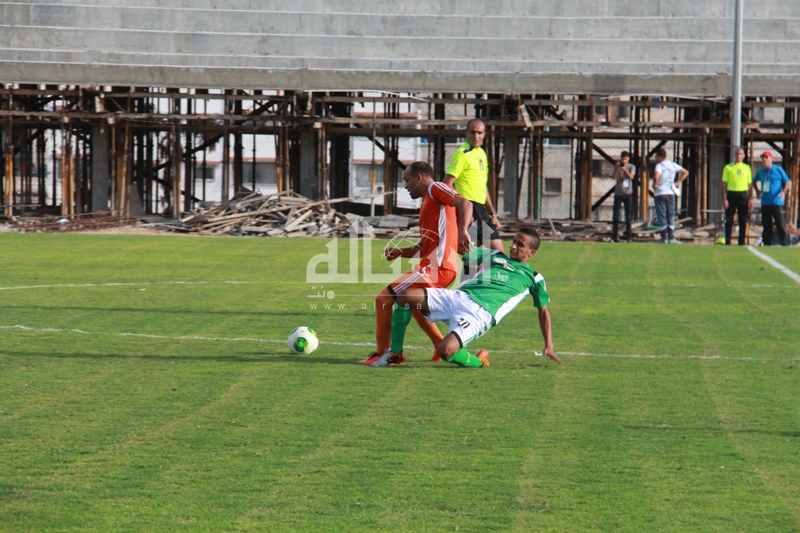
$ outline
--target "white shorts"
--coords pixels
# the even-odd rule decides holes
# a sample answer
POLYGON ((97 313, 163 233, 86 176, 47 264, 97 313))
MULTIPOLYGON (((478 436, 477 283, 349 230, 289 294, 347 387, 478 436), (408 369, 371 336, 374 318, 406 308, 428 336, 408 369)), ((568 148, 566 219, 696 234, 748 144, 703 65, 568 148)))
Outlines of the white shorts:
POLYGON ((493 325, 493 317, 489 312, 471 299, 463 291, 434 288, 426 288, 428 304, 430 313, 427 317, 430 322, 441 321, 448 323, 450 332, 457 335, 462 347, 486 333, 493 325))

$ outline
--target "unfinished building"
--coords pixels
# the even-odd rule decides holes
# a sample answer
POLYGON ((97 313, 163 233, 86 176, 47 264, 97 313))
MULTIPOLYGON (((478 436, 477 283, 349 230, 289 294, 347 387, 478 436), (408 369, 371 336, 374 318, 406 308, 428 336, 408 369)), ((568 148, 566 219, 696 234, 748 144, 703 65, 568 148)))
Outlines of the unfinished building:
MULTIPOLYGON (((54 214, 70 216, 109 211, 118 216, 159 214, 176 218, 198 206, 227 200, 240 190, 296 191, 312 199, 358 197, 339 208, 364 214, 401 212, 415 204, 397 191, 401 168, 414 159, 428 160, 441 177, 469 118, 480 117, 486 122, 491 192, 499 209, 518 218, 601 218, 610 190, 607 165, 622 149, 631 152, 637 168, 634 211, 641 220, 650 217, 652 156, 662 146, 691 173, 680 200, 680 212, 701 224, 721 210, 721 174, 730 152, 734 2, 578 0, 550 3, 516 0, 425 3, 346 0, 286 2, 125 0, 114 6, 94 0, 0 2, 2 35, 0 46, 0 122, 3 147, 0 184, 5 214, 54 214)), ((750 162, 767 146, 793 181, 786 215, 797 223, 800 158, 800 3, 766 0, 744 12, 742 138, 750 162)))

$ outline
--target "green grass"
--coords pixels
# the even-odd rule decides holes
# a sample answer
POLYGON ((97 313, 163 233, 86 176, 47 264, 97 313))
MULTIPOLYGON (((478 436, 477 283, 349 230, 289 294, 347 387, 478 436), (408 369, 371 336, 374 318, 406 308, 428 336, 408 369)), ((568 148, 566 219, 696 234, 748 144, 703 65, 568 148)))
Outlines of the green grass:
MULTIPOLYGON (((493 365, 487 369, 461 369, 445 363, 429 363, 429 342, 412 323, 407 335, 409 362, 403 367, 375 369, 354 363, 373 349, 374 325, 373 299, 382 284, 306 283, 306 263, 325 250, 325 240, 244 239, 130 236, 1 234, 3 265, 0 275, 0 326, 24 326, 0 329, 0 531, 437 531, 800 532, 800 285, 743 248, 545 242, 532 263, 548 280, 556 349, 565 361, 561 367, 532 353, 543 345, 534 310, 525 302, 471 348, 489 348, 493 365), (290 356, 284 341, 290 330, 304 324, 316 329, 322 345, 312 356, 290 356), (335 298, 312 298, 323 285, 335 298)), ((800 249, 759 249, 799 273, 800 249)), ((390 272, 374 246, 374 271, 390 272)), ((347 243, 341 243, 338 266, 346 268, 347 243)))

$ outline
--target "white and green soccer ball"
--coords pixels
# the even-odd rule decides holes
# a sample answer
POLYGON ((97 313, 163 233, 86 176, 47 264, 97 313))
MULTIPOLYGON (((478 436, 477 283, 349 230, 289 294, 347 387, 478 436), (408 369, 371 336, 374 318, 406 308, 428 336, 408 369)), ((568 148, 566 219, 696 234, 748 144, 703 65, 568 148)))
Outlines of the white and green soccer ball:
POLYGON ((310 355, 316 350, 319 344, 319 341, 317 336, 313 329, 306 327, 298 327, 291 332, 288 338, 288 346, 291 352, 295 354, 301 354, 310 355))

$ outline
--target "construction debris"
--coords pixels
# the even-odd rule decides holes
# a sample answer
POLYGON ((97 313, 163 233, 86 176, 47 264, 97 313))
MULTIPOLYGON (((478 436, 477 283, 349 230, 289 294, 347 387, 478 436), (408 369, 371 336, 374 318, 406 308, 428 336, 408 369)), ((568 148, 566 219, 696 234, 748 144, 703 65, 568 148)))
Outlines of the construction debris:
MULTIPOLYGON (((333 200, 313 201, 288 190, 278 194, 264 195, 256 193, 245 193, 222 205, 196 209, 179 221, 151 225, 172 231, 205 235, 236 235, 278 237, 313 236, 324 237, 345 237, 354 232, 358 235, 384 239, 419 239, 419 216, 403 216, 361 217, 357 215, 339 213, 332 208, 331 204, 372 196, 342 198, 333 200)), ((612 235, 612 225, 608 222, 545 219, 539 220, 518 220, 501 218, 501 238, 510 240, 523 225, 536 228, 543 240, 609 242, 612 235)), ((692 222, 691 218, 676 219, 676 238, 682 241, 697 243, 713 241, 718 229, 712 224, 692 229, 683 225, 692 222)), ((649 222, 640 221, 632 225, 632 242, 650 242, 660 239, 660 230, 649 222)), ((624 223, 619 230, 624 233, 624 223)))
POLYGON ((331 207, 331 204, 375 196, 369 195, 318 201, 314 201, 290 191, 266 195, 256 193, 245 193, 219 206, 197 209, 178 221, 154 224, 152 226, 183 233, 194 233, 202 235, 219 235, 284 237, 307 236, 327 237, 346 236, 352 225, 359 234, 371 234, 377 237, 382 237, 386 234, 396 232, 397 222, 388 230, 377 230, 363 222, 363 217, 340 213, 331 207))
MULTIPOLYGON (((543 240, 588 242, 586 241, 609 242, 612 238, 612 226, 611 222, 543 219, 545 220, 500 220, 501 228, 500 236, 503 240, 512 238, 520 228, 526 226, 535 228, 543 240)), ((675 221, 675 238, 681 241, 689 243, 698 243, 711 242, 720 230, 713 223, 695 229, 684 225, 694 220, 690 218, 684 218, 675 221)), ((631 228, 632 234, 630 240, 634 242, 652 242, 660 239, 660 229, 651 222, 640 221, 632 224, 631 228)), ((625 231, 625 223, 619 223, 619 237, 622 238, 625 231)))
POLYGON ((95 231, 103 229, 131 226, 137 222, 137 218, 125 216, 115 216, 107 212, 102 212, 73 215, 33 217, 10 217, 8 225, 11 231, 23 233, 57 233, 72 232, 95 231))
MULTIPOLYGON (((8 226, 11 231, 26 232, 67 232, 90 231, 134 225, 182 233, 211 235, 281 237, 312 236, 332 238, 354 235, 376 238, 415 241, 420 238, 418 215, 403 216, 395 215, 368 217, 340 213, 333 208, 332 204, 384 195, 369 195, 314 201, 290 191, 266 195, 255 192, 242 192, 229 201, 220 205, 212 202, 205 203, 179 220, 140 223, 148 217, 137 218, 114 216, 107 212, 78 215, 29 218, 8 217, 8 226)), ((612 235, 612 226, 610 222, 553 219, 523 220, 500 217, 500 237, 507 240, 512 238, 521 227, 535 227, 543 240, 610 242, 612 235)), ((721 233, 722 228, 715 223, 694 228, 690 227, 692 218, 676 219, 675 238, 686 243, 709 244, 721 233)), ((632 223, 632 242, 652 242, 660 239, 660 230, 653 221, 632 223)), ((760 228, 750 227, 750 236, 760 235, 760 228)), ((624 238, 625 224, 620 224, 620 238, 624 238)))

